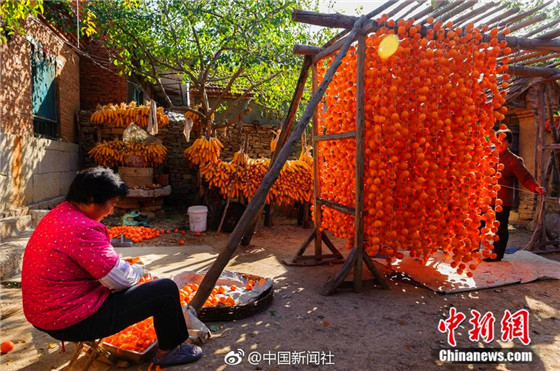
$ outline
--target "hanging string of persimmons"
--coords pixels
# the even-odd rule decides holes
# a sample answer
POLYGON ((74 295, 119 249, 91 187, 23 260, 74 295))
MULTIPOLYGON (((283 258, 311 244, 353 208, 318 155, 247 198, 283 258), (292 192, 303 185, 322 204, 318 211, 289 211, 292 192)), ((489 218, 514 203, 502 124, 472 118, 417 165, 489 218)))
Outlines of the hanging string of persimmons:
MULTIPOLYGON (((430 26, 424 33, 413 19, 394 21, 383 15, 377 23, 387 25, 366 37, 364 116, 365 120, 364 215, 365 250, 372 256, 379 254, 390 262, 404 257, 404 251, 426 263, 431 255, 441 249, 459 274, 466 273, 469 277, 483 259, 495 255, 492 251, 498 225, 491 202, 497 197, 499 172, 498 153, 493 147, 502 139, 495 136, 493 129, 496 121, 503 120, 507 109, 503 106, 505 94, 499 88, 507 88, 507 55, 511 51, 506 42, 497 40, 498 29, 478 28, 470 24, 463 28, 427 19, 430 26), (394 46, 394 54, 390 59, 381 52, 394 46), (483 40, 483 32, 489 32, 489 42, 483 40), (503 57, 501 66, 497 64, 497 57, 503 57), (482 220, 486 226, 480 229, 482 220)), ((356 100, 357 49, 351 48, 328 87, 323 100, 324 109, 318 115, 319 132, 325 135, 355 130, 356 100)), ((355 139, 319 142, 320 197, 352 208, 355 203, 355 139)), ((347 246, 352 247, 354 235, 354 217, 322 205, 322 228, 331 231, 338 237, 347 239, 347 246)), ((318 62, 319 84, 332 61, 332 56, 318 62)), ((500 211, 501 199, 495 199, 496 210, 500 211)))
MULTIPOLYGON (((184 151, 184 157, 191 166, 199 166, 201 174, 210 187, 216 187, 224 198, 236 199, 242 197, 248 201, 253 197, 270 166, 270 159, 266 158, 252 159, 242 149, 234 153, 233 160, 228 162, 219 160, 221 150, 223 146, 219 139, 202 137, 195 140, 191 146, 184 151)), ((281 171, 277 180, 268 194, 266 199, 266 203, 290 204, 294 202, 311 202, 313 194, 312 179, 312 166, 311 147, 304 144, 298 160, 290 160, 286 162, 281 171)), ((273 153, 279 136, 279 129, 271 141, 271 151, 273 153)))

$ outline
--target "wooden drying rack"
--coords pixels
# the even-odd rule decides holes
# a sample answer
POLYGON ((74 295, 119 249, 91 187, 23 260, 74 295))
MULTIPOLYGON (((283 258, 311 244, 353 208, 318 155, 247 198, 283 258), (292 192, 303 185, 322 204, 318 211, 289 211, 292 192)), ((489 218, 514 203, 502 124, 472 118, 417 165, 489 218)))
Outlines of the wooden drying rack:
MULTIPOLYGON (((385 279, 364 249, 364 229, 363 218, 364 200, 363 196, 364 154, 364 85, 365 35, 362 31, 358 36, 357 60, 356 103, 356 131, 324 135, 319 135, 319 131, 316 112, 313 118, 313 144, 314 194, 315 228, 292 259, 284 262, 288 265, 313 265, 337 263, 343 262, 344 258, 321 228, 322 220, 321 206, 325 206, 346 214, 353 215, 355 220, 354 237, 354 245, 342 267, 323 287, 321 294, 326 295, 332 294, 339 287, 351 287, 356 291, 361 291, 363 287, 363 263, 376 279, 367 282, 376 282, 386 289, 390 288, 385 279), (356 142, 355 163, 355 207, 350 207, 320 198, 320 172, 318 143, 322 141, 331 141, 340 140, 354 138, 356 142), (306 249, 314 240, 315 244, 314 255, 303 255, 306 249), (332 253, 324 255, 321 250, 323 241, 332 253), (353 281, 344 283, 344 280, 353 269, 353 281)), ((315 63, 312 68, 313 72, 313 91, 317 91, 317 69, 315 63)))
MULTIPOLYGON (((296 10, 291 17, 295 21, 326 27, 345 28, 323 47, 300 45, 294 46, 294 53, 305 55, 300 75, 287 116, 282 125, 282 131, 269 170, 221 252, 206 274, 191 304, 199 312, 217 280, 244 236, 251 237, 254 226, 265 202, 266 196, 277 178, 282 167, 295 148, 301 136, 312 117, 337 69, 340 65, 351 44, 358 38, 359 47, 359 59, 363 58, 365 34, 375 31, 379 25, 368 18, 398 3, 395 1, 388 1, 383 5, 364 16, 358 18, 339 14, 322 14, 296 10), (325 57, 334 54, 333 61, 325 74, 322 82, 316 87, 301 118, 291 131, 295 115, 304 87, 310 65, 325 57)), ((341 269, 323 288, 322 293, 329 294, 342 284, 346 276, 354 269, 353 287, 358 291, 362 288, 362 278, 363 262, 369 268, 383 287, 389 287, 363 248, 363 222, 362 218, 363 206, 362 179, 359 178, 356 184, 356 205, 354 209, 343 206, 347 212, 355 215, 356 221, 354 246, 341 269)), ((292 261, 302 261, 307 259, 325 261, 339 256, 329 243, 324 233, 317 226, 292 261), (315 239, 315 254, 310 258, 304 258, 303 251, 315 239), (324 241, 334 254, 323 255, 321 249, 324 241)), ((554 40, 513 37, 498 34, 498 41, 506 40, 511 47, 518 50, 547 51, 552 59, 560 50, 560 41, 554 40)), ((356 138, 356 177, 361 177, 363 169, 363 95, 358 94, 358 106, 356 132, 342 134, 356 138)), ((516 65, 509 65, 510 74, 529 76, 545 76, 551 80, 560 78, 557 68, 516 65)), ((417 20, 430 14, 439 19, 445 12, 447 16, 458 14, 476 2, 451 2, 440 10, 425 9, 412 16, 417 20)), ((494 13, 494 2, 461 16, 462 23, 481 12, 494 13)), ((335 208, 339 205, 318 198, 316 189, 314 203, 316 212, 320 204, 335 208)), ((407 6, 415 3, 414 0, 401 1, 390 15, 407 6)), ((343 138, 332 136, 322 136, 318 139, 316 134, 313 141, 316 150, 318 140, 334 140, 343 138)), ((358 75, 359 92, 363 90, 363 76, 358 75)), ((314 155, 315 171, 317 172, 316 155, 314 155)), ((523 27, 531 23, 523 21, 523 27)), ((484 39, 489 40, 488 35, 484 35, 484 39)), ((321 218, 319 211, 316 217, 321 218)), ((359 71, 363 71, 363 67, 359 67, 359 71)), ((427 30, 422 28, 421 33, 427 30)))

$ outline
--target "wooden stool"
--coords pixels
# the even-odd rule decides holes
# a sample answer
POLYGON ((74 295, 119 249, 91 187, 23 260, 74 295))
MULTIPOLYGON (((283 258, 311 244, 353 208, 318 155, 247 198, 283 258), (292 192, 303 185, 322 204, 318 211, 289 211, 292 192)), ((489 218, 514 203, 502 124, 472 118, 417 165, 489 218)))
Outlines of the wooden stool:
POLYGON ((102 339, 97 339, 99 340, 76 342, 76 350, 68 367, 69 370, 78 370, 87 371, 92 364, 100 355, 103 356, 103 360, 108 362, 119 367, 128 367, 129 363, 126 361, 116 359, 112 354, 102 347, 102 339), (86 353, 85 357, 86 357, 84 366, 81 368, 76 368, 76 364, 81 354, 85 351, 86 353))

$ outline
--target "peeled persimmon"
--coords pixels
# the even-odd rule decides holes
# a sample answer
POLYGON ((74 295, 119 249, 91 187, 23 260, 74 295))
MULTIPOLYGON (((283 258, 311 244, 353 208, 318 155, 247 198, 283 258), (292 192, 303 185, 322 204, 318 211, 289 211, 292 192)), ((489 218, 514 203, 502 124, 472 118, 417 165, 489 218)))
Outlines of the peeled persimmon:
POLYGON ((3 354, 5 354, 11 351, 15 346, 15 344, 10 340, 9 340, 2 342, 2 344, 0 346, 0 352, 3 354))

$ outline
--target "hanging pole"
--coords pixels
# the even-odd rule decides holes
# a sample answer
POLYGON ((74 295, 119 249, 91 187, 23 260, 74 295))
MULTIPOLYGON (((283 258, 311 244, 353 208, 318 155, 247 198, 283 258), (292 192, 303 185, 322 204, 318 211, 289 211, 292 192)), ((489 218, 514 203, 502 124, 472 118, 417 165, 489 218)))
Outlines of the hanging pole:
POLYGON ((286 143, 282 148, 277 159, 264 177, 259 187, 233 232, 231 233, 227 243, 218 256, 206 274, 191 304, 199 312, 214 287, 217 280, 225 267, 228 263, 246 231, 262 206, 265 202, 266 196, 277 178, 283 166, 293 151, 299 141, 301 135, 308 124, 324 94, 336 71, 341 64, 343 58, 346 54, 358 32, 368 20, 366 17, 361 17, 356 22, 346 41, 337 54, 332 64, 329 68, 317 90, 312 96, 303 114, 286 143))

